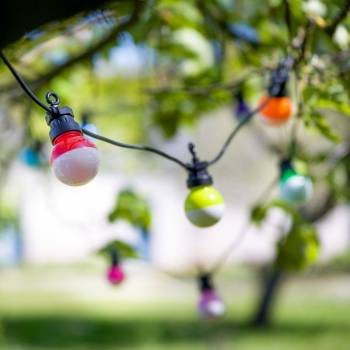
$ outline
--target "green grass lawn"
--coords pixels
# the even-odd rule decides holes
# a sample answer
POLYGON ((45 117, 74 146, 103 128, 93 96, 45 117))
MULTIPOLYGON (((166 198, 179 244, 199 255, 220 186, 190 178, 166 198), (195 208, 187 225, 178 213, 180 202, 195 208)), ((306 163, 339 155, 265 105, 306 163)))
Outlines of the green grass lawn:
MULTIPOLYGON (((97 298, 87 298, 84 290, 71 292, 68 288, 65 292, 42 288, 21 286, 17 275, 15 284, 13 276, 3 276, 0 288, 0 329, 1 349, 12 350, 51 350, 56 349, 77 350, 118 349, 156 350, 160 349, 193 350, 199 349, 278 350, 300 349, 335 350, 348 350, 350 346, 350 288, 350 278, 343 276, 321 279, 317 277, 292 280, 284 288, 276 307, 274 325, 267 328, 255 329, 247 325, 254 306, 255 298, 254 292, 242 296, 234 289, 230 298, 230 287, 225 287, 225 299, 229 302, 228 313, 223 320, 215 322, 198 321, 193 304, 195 299, 192 294, 187 298, 172 300, 166 298, 141 300, 135 299, 105 299, 103 293, 97 298), (338 287, 342 294, 334 294, 338 287), (78 298, 81 291, 82 298, 78 298)), ((48 274, 43 273, 43 279, 48 278, 48 274)))

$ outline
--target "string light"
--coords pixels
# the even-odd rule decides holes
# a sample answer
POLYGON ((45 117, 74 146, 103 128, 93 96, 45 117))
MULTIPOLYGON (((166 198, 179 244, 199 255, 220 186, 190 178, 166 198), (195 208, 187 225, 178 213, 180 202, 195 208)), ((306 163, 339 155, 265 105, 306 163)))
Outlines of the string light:
POLYGON ((299 205, 304 203, 311 198, 313 191, 313 185, 311 179, 298 173, 294 168, 290 159, 286 159, 281 161, 280 168, 280 179, 279 183, 280 191, 281 198, 292 204, 299 205))
POLYGON ((46 115, 46 121, 50 128, 50 137, 53 147, 50 160, 50 163, 57 178, 62 182, 71 186, 78 186, 86 184, 96 176, 100 160, 98 151, 94 143, 83 136, 81 127, 74 119, 73 111, 68 107, 59 107, 59 99, 57 95, 53 93, 48 93, 46 99, 50 107, 50 111, 46 115))
MULTIPOLYGON (((224 210, 224 201, 220 193, 212 187, 213 180, 208 171, 208 167, 219 161, 224 155, 234 138, 245 124, 255 115, 266 107, 270 101, 270 97, 266 99, 255 109, 245 115, 228 136, 217 155, 211 161, 200 161, 195 153, 193 144, 188 145, 192 156, 192 163, 187 163, 158 149, 144 145, 126 144, 97 134, 86 128, 81 128, 79 124, 75 122, 72 110, 68 107, 59 107, 59 98, 57 94, 51 92, 46 95, 47 106, 37 98, 30 88, 0 50, 0 56, 19 84, 31 99, 46 111, 46 120, 51 129, 50 137, 54 146, 51 158, 51 163, 55 174, 64 184, 75 186, 85 184, 96 176, 99 163, 99 155, 94 143, 85 138, 84 134, 93 138, 119 147, 154 153, 175 163, 185 169, 188 173, 187 187, 191 190, 185 201, 185 212, 188 219, 198 227, 209 227, 217 223, 222 217, 224 210)), ((287 80, 288 72, 292 65, 287 63, 291 61, 287 59, 276 71, 272 78, 272 84, 269 90, 271 96, 277 96, 287 80)))
POLYGON ((249 114, 250 110, 249 106, 247 104, 244 99, 243 92, 240 90, 234 94, 234 98, 236 103, 235 106, 235 117, 236 117, 238 121, 240 121, 246 118, 247 115, 249 114))
POLYGON ((198 312, 200 317, 208 319, 217 319, 223 316, 226 308, 224 303, 220 296, 216 292, 210 274, 206 274, 199 276, 198 281, 199 279, 200 297, 198 303, 198 312))
POLYGON ((114 248, 110 250, 111 264, 107 271, 106 276, 110 284, 114 285, 118 285, 122 283, 125 279, 125 274, 120 263, 119 255, 117 249, 114 248))
POLYGON ((33 140, 31 145, 30 143, 30 145, 23 148, 20 153, 20 159, 28 166, 34 168, 40 168, 43 164, 43 158, 42 149, 43 145, 41 141, 39 140, 33 140))
POLYGON ((286 93, 286 87, 289 76, 289 72, 295 62, 292 57, 288 57, 286 60, 282 61, 277 69, 272 72, 270 85, 268 89, 268 96, 263 96, 260 100, 260 104, 263 105, 260 112, 261 119, 267 124, 273 126, 280 126, 288 122, 293 112, 293 108, 291 100, 286 93))
POLYGON ((196 155, 194 144, 189 144, 189 149, 192 155, 192 164, 187 183, 187 185, 190 191, 185 201, 185 213, 190 222, 196 226, 201 227, 209 227, 217 223, 223 215, 224 209, 224 201, 222 195, 212 186, 213 180, 207 171, 208 163, 206 162, 201 162, 196 155))

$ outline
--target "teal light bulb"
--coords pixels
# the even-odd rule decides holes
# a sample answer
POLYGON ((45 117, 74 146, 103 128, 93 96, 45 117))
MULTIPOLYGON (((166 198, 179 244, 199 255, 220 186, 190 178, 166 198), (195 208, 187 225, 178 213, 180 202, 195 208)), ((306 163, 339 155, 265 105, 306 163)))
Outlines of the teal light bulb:
POLYGON ((281 175, 280 182, 280 190, 281 198, 288 202, 292 204, 300 205, 304 203, 311 198, 313 191, 313 186, 312 182, 310 178, 299 174, 291 167, 283 170, 281 175))

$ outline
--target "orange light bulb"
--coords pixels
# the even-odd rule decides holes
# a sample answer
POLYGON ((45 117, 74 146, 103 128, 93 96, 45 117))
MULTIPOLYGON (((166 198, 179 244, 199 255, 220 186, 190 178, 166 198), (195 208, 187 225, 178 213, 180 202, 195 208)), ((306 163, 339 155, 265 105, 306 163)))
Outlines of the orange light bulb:
POLYGON ((277 97, 263 96, 260 101, 260 105, 263 105, 260 111, 260 115, 264 122, 270 125, 275 126, 280 126, 284 124, 289 120, 292 115, 293 108, 291 99, 287 96, 277 97))

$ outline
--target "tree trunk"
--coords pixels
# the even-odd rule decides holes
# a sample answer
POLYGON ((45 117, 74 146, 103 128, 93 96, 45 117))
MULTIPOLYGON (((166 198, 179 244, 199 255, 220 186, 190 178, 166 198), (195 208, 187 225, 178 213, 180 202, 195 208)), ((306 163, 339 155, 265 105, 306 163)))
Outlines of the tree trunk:
MULTIPOLYGON (((257 326, 264 326, 268 325, 271 321, 272 315, 272 308, 276 298, 276 295, 280 287, 280 283, 285 275, 282 271, 274 268, 272 268, 262 272, 262 278, 260 298, 256 312, 252 320, 252 325, 257 326)), ((322 205, 313 210, 305 211, 307 210, 302 211, 301 214, 305 221, 309 222, 314 223, 328 214, 334 207, 336 202, 334 197, 332 193, 329 193, 326 198, 323 202, 322 205)), ((348 153, 346 156, 349 157, 348 153)))
POLYGON ((273 304, 276 298, 276 294, 278 291, 283 275, 282 271, 277 269, 273 268, 264 273, 262 277, 262 290, 260 294, 261 295, 256 312, 252 320, 252 324, 255 326, 266 326, 270 323, 273 309, 273 304))

